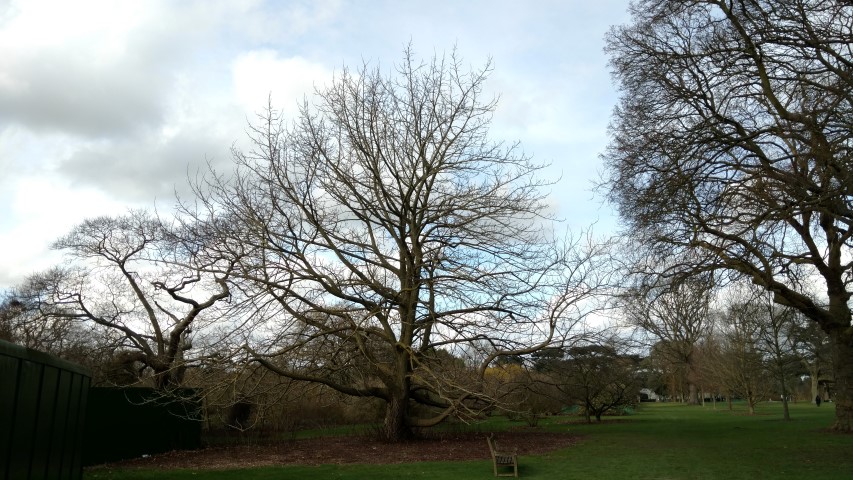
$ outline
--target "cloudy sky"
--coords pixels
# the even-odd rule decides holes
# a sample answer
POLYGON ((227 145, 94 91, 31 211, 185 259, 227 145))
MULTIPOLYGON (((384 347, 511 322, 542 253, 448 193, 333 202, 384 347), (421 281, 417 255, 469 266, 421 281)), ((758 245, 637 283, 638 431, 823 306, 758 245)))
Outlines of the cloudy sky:
POLYGON ((495 69, 487 86, 501 95, 492 130, 494 140, 520 141, 526 153, 552 164, 546 174, 560 179, 553 189, 553 203, 568 226, 579 229, 597 220, 601 229, 613 224, 612 214, 590 188, 600 169, 598 157, 607 143, 606 126, 617 97, 609 76, 602 38, 609 26, 626 22, 627 0, 481 1, 401 1, 127 0, 0 0, 0 290, 13 285, 28 274, 56 263, 59 255, 49 250, 50 242, 87 217, 121 213, 132 207, 171 207, 175 191, 185 190, 186 177, 209 162, 221 169, 230 168, 230 146, 244 141, 247 122, 272 96, 274 105, 288 113, 317 86, 325 85, 345 65, 359 67, 364 61, 390 68, 408 43, 425 59, 454 49, 469 63, 478 67, 491 57, 495 69))

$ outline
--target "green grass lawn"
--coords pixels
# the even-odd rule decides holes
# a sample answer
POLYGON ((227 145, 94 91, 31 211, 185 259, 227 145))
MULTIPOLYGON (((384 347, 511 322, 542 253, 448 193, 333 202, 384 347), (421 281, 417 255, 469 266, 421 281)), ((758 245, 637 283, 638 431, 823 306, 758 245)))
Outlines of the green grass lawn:
MULTIPOLYGON (((521 456, 520 477, 534 479, 725 479, 729 480, 786 479, 853 479, 853 436, 828 433, 824 430, 832 423, 834 412, 832 403, 819 407, 804 403, 791 405, 792 421, 783 422, 780 402, 760 404, 756 416, 748 416, 740 405, 730 412, 725 405, 692 407, 675 404, 645 404, 631 416, 607 419, 601 425, 565 424, 578 417, 554 417, 542 420, 539 428, 545 431, 567 431, 585 435, 582 444, 541 456, 521 456)), ((433 462, 398 465, 363 465, 263 468, 229 471, 122 471, 103 469, 86 471, 85 479, 382 479, 411 478, 469 479, 492 478, 492 469, 484 441, 484 460, 472 462, 433 462)), ((501 420, 491 420, 488 425, 479 425, 477 429, 502 429, 519 424, 501 420)))

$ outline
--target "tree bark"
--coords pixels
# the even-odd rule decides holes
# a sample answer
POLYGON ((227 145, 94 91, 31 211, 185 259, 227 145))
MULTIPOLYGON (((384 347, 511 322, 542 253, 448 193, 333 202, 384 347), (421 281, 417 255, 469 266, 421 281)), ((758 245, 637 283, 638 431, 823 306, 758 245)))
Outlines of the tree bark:
POLYGON ((833 360, 835 381, 834 388, 835 393, 834 400, 836 412, 834 424, 832 430, 844 433, 853 433, 853 346, 847 336, 842 332, 837 332, 830 335, 832 359, 833 360))
POLYGON ((815 400, 819 393, 819 373, 817 373, 817 369, 813 369, 811 375, 811 403, 816 403, 815 400))
POLYGON ((405 389, 393 394, 386 404, 386 410, 383 429, 383 440, 393 443, 407 440, 412 437, 412 432, 407 420, 408 407, 409 399, 408 390, 405 389))
POLYGON ((698 390, 696 384, 690 382, 688 385, 688 392, 687 405, 699 405, 698 390))
POLYGON ((790 415, 788 397, 788 390, 784 378, 783 374, 781 379, 780 379, 782 391, 783 413, 783 417, 785 421, 791 421, 790 415))

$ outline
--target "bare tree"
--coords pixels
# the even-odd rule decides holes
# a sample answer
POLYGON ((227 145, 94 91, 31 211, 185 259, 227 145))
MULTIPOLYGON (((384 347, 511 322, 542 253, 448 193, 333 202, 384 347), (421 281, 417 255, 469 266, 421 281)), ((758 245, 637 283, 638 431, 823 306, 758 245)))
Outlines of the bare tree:
POLYGON ((631 233, 657 258, 674 256, 691 260, 659 272, 671 276, 719 269, 734 277, 744 277, 772 294, 775 302, 797 309, 830 337, 837 393, 835 431, 853 432, 853 330, 850 303, 853 262, 853 165, 850 146, 853 127, 853 9, 848 2, 834 0, 642 0, 631 6, 633 22, 611 30, 606 42, 614 74, 622 93, 612 124, 612 140, 606 155, 606 188, 631 233))
POLYGON ((8 291, 3 292, 2 302, 0 302, 0 339, 14 343, 19 335, 16 331, 16 324, 15 320, 21 313, 23 309, 23 304, 18 300, 8 291))
POLYGON ((749 414, 754 414, 756 404, 770 395, 772 385, 768 378, 772 378, 772 372, 768 370, 766 357, 759 347, 760 337, 764 320, 761 306, 736 298, 729 301, 716 332, 717 338, 715 342, 719 348, 709 350, 709 363, 706 367, 715 383, 722 385, 729 395, 735 395, 744 399, 747 403, 749 414))
POLYGON ((0 294, 0 339, 51 354, 93 368, 112 347, 115 339, 100 329, 82 325, 67 318, 53 318, 40 314, 44 281, 51 278, 50 273, 30 276, 25 282, 0 294))
POLYGON ((142 211, 135 211, 123 216, 97 218, 84 221, 54 243, 54 247, 65 251, 67 263, 50 271, 32 276, 27 282, 33 321, 88 323, 117 336, 116 360, 136 372, 137 379, 151 373, 155 388, 168 390, 181 385, 187 366, 193 362, 186 354, 192 347, 193 329, 216 318, 204 319, 203 315, 229 296, 229 288, 226 282, 229 265, 218 265, 218 269, 227 273, 214 275, 205 273, 206 266, 195 262, 191 247, 159 220, 142 211))
POLYGON ((487 366, 500 356, 530 353, 552 343, 582 318, 602 274, 594 263, 605 247, 580 236, 563 242, 555 232, 543 188, 549 185, 535 176, 542 168, 521 152, 518 145, 492 142, 487 135, 496 99, 484 98, 483 87, 491 67, 467 72, 455 55, 421 64, 408 49, 402 61, 389 76, 367 65, 355 72, 345 69, 327 87, 317 91, 313 106, 305 102, 296 121, 288 127, 271 107, 251 129, 252 151, 234 151, 237 165, 233 179, 214 174, 197 185, 200 197, 209 222, 220 230, 216 245, 229 245, 244 252, 237 283, 257 324, 244 345, 252 360, 294 380, 322 383, 348 395, 379 398, 386 403, 384 434, 393 441, 409 436, 412 428, 434 425, 451 415, 473 414, 492 400, 477 385, 487 366), (446 375, 447 368, 439 368, 443 351, 483 359, 466 374, 446 375), (432 416, 413 415, 415 404, 435 409, 432 416))
POLYGON ((758 292, 754 302, 756 309, 761 309, 755 313, 759 316, 759 326, 757 348, 765 357, 768 369, 775 378, 783 404, 783 416, 785 420, 790 420, 789 401, 790 388, 789 379, 793 377, 795 368, 799 366, 801 362, 795 351, 796 340, 793 336, 795 324, 796 312, 792 309, 774 304, 771 298, 764 291, 758 292))
POLYGON ((652 340, 653 353, 664 358, 667 364, 684 371, 684 376, 688 386, 687 403, 696 405, 699 401, 697 345, 709 329, 709 307, 713 295, 710 279, 695 278, 669 285, 659 286, 646 286, 635 289, 623 298, 623 311, 627 321, 652 340))
POLYGON ((809 321, 800 314, 796 318, 791 334, 794 341, 794 349, 803 367, 808 374, 810 382, 811 392, 810 398, 813 403, 820 393, 820 383, 832 379, 832 364, 827 334, 815 323, 809 321))

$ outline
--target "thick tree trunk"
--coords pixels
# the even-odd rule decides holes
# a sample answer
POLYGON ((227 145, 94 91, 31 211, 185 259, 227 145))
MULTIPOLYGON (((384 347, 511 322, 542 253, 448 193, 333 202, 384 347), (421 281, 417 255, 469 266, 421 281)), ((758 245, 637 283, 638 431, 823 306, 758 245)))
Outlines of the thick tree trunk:
POLYGON ((156 369, 154 373, 154 382, 157 389, 165 392, 181 386, 185 375, 186 367, 180 365, 169 367, 156 369))
POLYGON ((399 442, 407 440, 412 437, 412 432, 407 420, 408 414, 408 405, 409 401, 407 393, 394 395, 387 403, 383 431, 383 440, 390 442, 399 442))
POLYGON ((831 429, 839 432, 848 433, 853 433, 853 345, 841 331, 830 335, 835 384, 834 383, 835 423, 831 429))
POLYGON ((688 385, 688 394, 687 403, 690 405, 699 405, 698 389, 696 384, 690 382, 688 385))
POLYGON ((819 374, 815 372, 818 370, 816 368, 811 375, 810 380, 811 378, 811 403, 816 403, 816 398, 819 394, 819 374))
MULTIPOLYGON (((409 440, 413 436, 409 419, 409 415, 411 387, 411 348, 413 341, 413 336, 417 298, 417 288, 412 283, 413 277, 404 275, 399 279, 403 292, 398 310, 401 321, 401 331, 394 349, 394 358, 390 375, 385 381, 389 394, 386 405, 383 436, 385 441, 394 443, 409 440)), ((412 266, 401 257, 401 271, 411 271, 412 266)))
POLYGON ((389 389, 389 395, 387 399, 384 426, 382 434, 384 441, 395 443, 411 439, 412 431, 409 422, 410 394, 410 383, 409 372, 410 359, 406 350, 397 348, 393 376, 391 380, 386 383, 389 389))
POLYGON ((691 350, 691 352, 687 359, 687 372, 688 394, 687 403, 690 405, 701 405, 704 400, 700 398, 701 390, 698 386, 699 379, 701 379, 701 375, 699 373, 695 354, 691 350))

